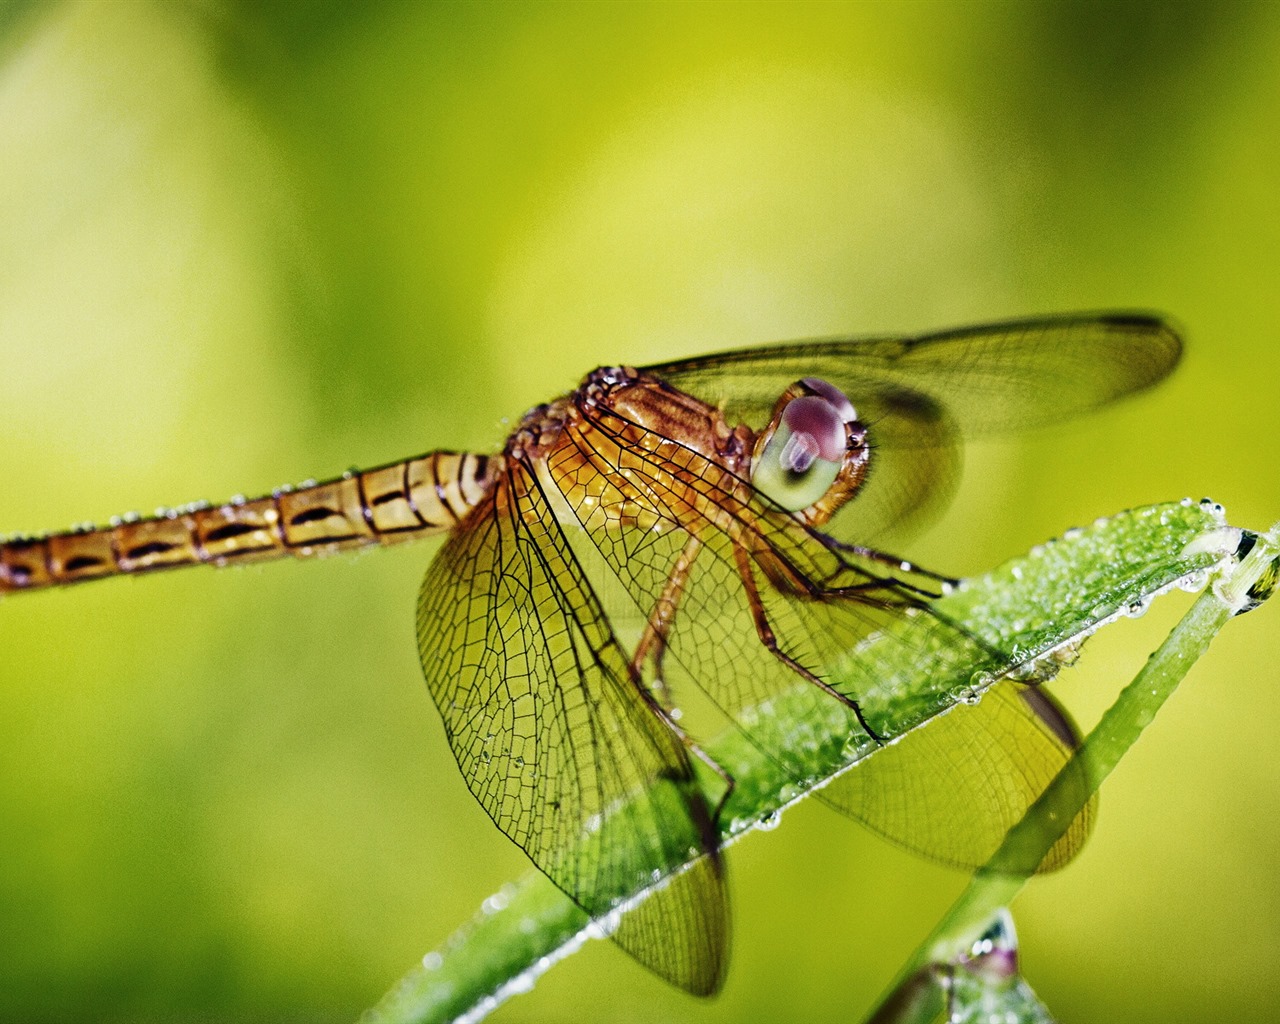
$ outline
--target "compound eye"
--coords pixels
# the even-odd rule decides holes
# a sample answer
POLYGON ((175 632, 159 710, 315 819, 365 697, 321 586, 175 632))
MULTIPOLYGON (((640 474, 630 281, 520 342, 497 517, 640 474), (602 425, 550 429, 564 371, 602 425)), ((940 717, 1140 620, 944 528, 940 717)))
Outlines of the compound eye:
MULTIPOLYGON (((852 415, 852 406, 840 392, 824 382, 819 382, 843 399, 843 406, 823 393, 807 394, 793 399, 783 407, 763 448, 754 461, 752 468, 752 482, 756 489, 788 511, 796 512, 816 504, 836 480, 843 462, 846 446, 846 415, 852 415)), ((817 391, 807 379, 803 385, 817 391)))
POLYGON ((799 382, 807 391, 825 399, 833 406, 843 419, 845 423, 853 423, 857 418, 857 412, 848 397, 836 386, 820 378, 808 377, 799 382))

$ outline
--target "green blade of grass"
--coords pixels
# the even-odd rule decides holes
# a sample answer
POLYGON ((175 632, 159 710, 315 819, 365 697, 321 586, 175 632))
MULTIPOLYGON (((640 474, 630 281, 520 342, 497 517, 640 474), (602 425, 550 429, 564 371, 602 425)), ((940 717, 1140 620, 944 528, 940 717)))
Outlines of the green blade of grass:
MULTIPOLYGON (((1045 662, 1114 619, 1143 611, 1152 598, 1175 587, 1198 589, 1233 558, 1243 534, 1227 525, 1219 505, 1182 501, 1121 513, 1032 550, 937 602, 938 610, 996 649, 1015 653, 1021 663, 1045 662)), ((487 899, 481 912, 439 950, 428 954, 362 1019, 383 1024, 401 1024, 479 1018, 510 995, 529 989, 539 975, 590 937, 608 934, 609 921, 595 922, 538 874, 487 899)), ((736 785, 720 816, 721 840, 726 845, 762 824, 773 825, 780 811, 869 754, 868 745, 847 735, 847 719, 841 711, 824 723, 809 715, 788 739, 806 758, 805 786, 734 730, 705 745, 710 755, 733 775, 736 785)), ((958 665, 948 650, 925 651, 916 635, 909 644, 894 635, 872 640, 850 653, 863 673, 872 663, 879 684, 860 698, 886 736, 898 736, 921 726, 957 701, 957 679, 976 692, 995 681, 986 664, 958 665)), ((908 976, 960 935, 972 939, 973 931, 946 922, 903 974, 908 976)), ((982 914, 984 922, 1016 879, 988 871, 982 914)), ((1107 742, 1108 756, 1116 758, 1127 748, 1124 732, 1107 742)), ((786 696, 774 701, 766 712, 788 722, 786 696)), ((637 902, 646 892, 640 885, 634 893, 617 894, 622 912, 627 898, 637 902)), ((828 678, 839 681, 843 665, 831 665, 828 678)), ((910 631, 919 620, 904 619, 900 630, 910 631)), ((1007 843, 1040 842, 1019 834, 1007 843)), ((1069 824, 1075 809, 1061 819, 1069 824)))
MULTIPOLYGON (((941 1008, 940 991, 906 1005, 898 996, 926 966, 952 964, 969 947, 997 909, 1007 905, 1026 882, 1026 877, 1001 871, 999 865, 1011 861, 1022 863, 1044 855, 1070 824, 1082 802, 1097 790, 1177 687, 1191 666, 1205 653, 1214 636, 1232 617, 1269 595, 1280 554, 1280 523, 1267 534, 1249 539, 1252 546, 1242 561, 1227 563, 1100 720, 1062 772, 1013 829, 987 865, 973 876, 969 885, 905 965, 890 992, 867 1024, 929 1024, 941 1008), (1085 779, 1085 791, 1081 793, 1080 778, 1085 779)), ((1014 1014, 1009 1024, 1021 1024, 1023 1017, 1014 1014)))

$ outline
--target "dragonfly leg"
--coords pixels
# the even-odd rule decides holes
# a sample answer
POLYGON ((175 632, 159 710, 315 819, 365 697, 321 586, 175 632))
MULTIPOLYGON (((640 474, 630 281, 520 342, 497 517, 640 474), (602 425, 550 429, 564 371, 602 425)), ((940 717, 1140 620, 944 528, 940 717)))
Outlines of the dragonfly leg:
POLYGON ((702 545, 700 539, 691 536, 678 558, 670 576, 650 615, 631 662, 631 670, 634 678, 639 682, 645 660, 651 659, 654 670, 654 684, 666 709, 670 710, 674 707, 662 668, 669 635, 678 609, 678 605, 696 556, 702 545))
POLYGON ((741 544, 734 544, 734 552, 738 570, 744 586, 758 638, 765 648, 790 669, 849 707, 853 710, 859 723, 871 739, 882 747, 886 740, 873 729, 867 721, 857 701, 841 693, 782 650, 769 623, 752 568, 749 553, 741 544))
POLYGON ((715 761, 678 723, 674 705, 662 668, 671 628, 677 614, 679 602, 695 559, 703 543, 692 535, 681 553, 663 590, 654 606, 630 664, 632 680, 654 710, 672 730, 691 754, 696 757, 724 783, 724 791, 713 809, 712 822, 718 822, 720 813, 736 785, 731 774, 715 761), (652 661, 654 685, 652 690, 643 683, 643 668, 646 660, 652 661))
POLYGON ((846 543, 821 532, 813 531, 828 549, 838 554, 850 554, 867 561, 884 566, 892 571, 894 582, 926 598, 936 598, 947 589, 960 585, 961 580, 934 572, 909 561, 864 546, 846 543), (912 576, 919 578, 921 582, 911 581, 912 576))
POLYGON ((657 712, 685 746, 689 753, 700 761, 722 781, 724 789, 712 810, 711 820, 718 827, 721 813, 736 786, 735 778, 708 753, 663 709, 656 707, 657 712))
POLYGON ((721 813, 736 785, 734 777, 697 743, 680 725, 671 712, 641 680, 638 673, 633 670, 632 680, 637 690, 653 712, 669 727, 691 755, 695 757, 720 779, 724 786, 724 790, 714 806, 710 819, 714 831, 719 822, 721 813))

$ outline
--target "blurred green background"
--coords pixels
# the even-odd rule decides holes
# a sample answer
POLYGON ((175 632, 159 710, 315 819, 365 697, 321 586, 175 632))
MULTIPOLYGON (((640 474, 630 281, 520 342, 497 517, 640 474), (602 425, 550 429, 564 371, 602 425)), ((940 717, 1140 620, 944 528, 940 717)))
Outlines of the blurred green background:
MULTIPOLYGON (((34 530, 202 497, 216 499, 443 447, 496 446, 511 419, 605 361, 634 363, 817 334, 920 329, 1055 310, 1117 306, 1168 310, 1187 328, 1191 348, 1181 373, 1160 392, 1087 422, 974 452, 953 510, 909 552, 945 572, 974 572, 1100 514, 1159 500, 1213 495, 1237 525, 1264 528, 1279 516, 1280 6, 1273 4, 468 5, 220 2, 9 3, 0 14, 0 530, 34 530)), ((180 573, 6 601, 0 611, 0 1019, 30 1021, 349 1020, 527 864, 467 794, 422 681, 412 634, 415 591, 433 544, 326 561, 180 573)), ((1270 1021, 1280 1000, 1280 762, 1280 626, 1269 607, 1232 625, 1105 789, 1097 835, 1068 871, 1033 882, 1016 905, 1028 978, 1063 1021, 1270 1021)), ((494 1016, 498 1021, 858 1020, 965 880, 901 852, 814 804, 731 852, 736 947, 725 993, 702 1003, 665 987, 606 943, 592 943, 494 1016)), ((1056 689, 1087 720, 1098 713, 1186 605, 1181 594, 1102 635, 1056 689)))

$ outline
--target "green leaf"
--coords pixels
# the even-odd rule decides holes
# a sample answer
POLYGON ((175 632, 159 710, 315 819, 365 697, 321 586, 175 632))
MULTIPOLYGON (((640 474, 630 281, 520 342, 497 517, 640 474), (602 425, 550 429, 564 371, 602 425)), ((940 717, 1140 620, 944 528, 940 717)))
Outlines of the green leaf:
MULTIPOLYGON (((1071 650, 1100 627, 1121 616, 1141 613, 1153 598, 1175 587, 1197 590, 1232 565, 1245 533, 1226 524, 1220 505, 1186 500, 1123 512, 1036 548, 938 601, 938 611, 999 651, 1016 651, 1020 661, 1052 672, 1057 654, 1071 650)), ((487 900, 480 913, 437 951, 426 956, 363 1020, 385 1024, 450 1020, 464 1014, 475 1020, 511 995, 529 989, 539 975, 590 937, 608 934, 610 921, 593 922, 541 875, 533 874, 487 900)), ((707 752, 735 778, 736 785, 720 816, 722 842, 727 845, 758 827, 773 827, 781 811, 868 754, 867 745, 850 742, 844 713, 825 723, 806 716, 792 738, 794 751, 803 752, 809 785, 803 786, 734 730, 706 745, 707 752)), ((871 663, 878 683, 873 692, 859 695, 865 711, 893 737, 921 727, 956 701, 955 680, 961 678, 974 697, 995 681, 988 664, 958 665, 947 650, 929 648, 929 632, 908 638, 873 639, 848 654, 854 661, 831 667, 832 680, 856 664, 861 675, 871 663)), ((957 906, 902 973, 907 979, 929 963, 952 963, 1024 880, 989 869, 978 874, 976 894, 957 906)), ((1075 807, 1060 806, 1064 796, 1052 786, 1011 835, 991 863, 1037 863, 1075 816, 1083 798, 1078 787, 1062 788, 1075 807)), ((1087 773, 1092 792, 1150 719, 1151 707, 1126 708, 1119 726, 1105 719, 1079 752, 1100 760, 1087 773)), ((1263 597, 1254 580, 1227 605, 1215 589, 1208 604, 1216 611, 1196 627, 1215 631, 1237 610, 1263 597)), ((1244 562, 1263 573, 1276 550, 1259 543, 1244 562)), ((1173 671, 1184 671, 1204 649, 1183 644, 1173 671)), ((895 632, 915 630, 930 617, 918 616, 894 625, 895 632)), ((788 721, 785 695, 766 710, 788 721)), ((1124 693, 1140 685, 1151 691, 1152 681, 1141 676, 1124 693)), ((1157 694, 1170 692, 1177 678, 1156 687, 1157 694)), ((626 894, 638 902, 645 892, 626 894)))

